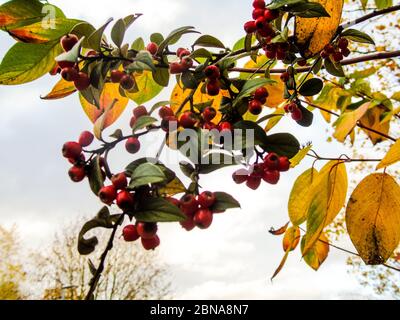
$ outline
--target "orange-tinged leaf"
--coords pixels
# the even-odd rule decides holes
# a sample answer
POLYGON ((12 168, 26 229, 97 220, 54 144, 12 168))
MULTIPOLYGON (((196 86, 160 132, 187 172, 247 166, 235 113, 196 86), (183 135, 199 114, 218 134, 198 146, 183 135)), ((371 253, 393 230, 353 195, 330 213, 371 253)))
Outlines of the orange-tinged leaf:
POLYGON ((274 228, 270 228, 272 229, 268 232, 271 233, 273 235, 277 236, 282 235, 285 233, 289 225, 289 221, 287 224, 280 228, 276 230, 274 228))
POLYGON ((60 99, 68 96, 76 92, 76 89, 73 83, 74 82, 68 82, 61 78, 53 88, 50 93, 43 97, 40 98, 46 100, 51 100, 60 99))
POLYGON ((377 170, 384 168, 385 168, 396 163, 400 161, 400 140, 397 140, 390 148, 389 150, 383 159, 378 165, 376 169, 377 170))
POLYGON ((271 278, 271 281, 280 273, 284 266, 287 260, 289 254, 291 250, 289 248, 285 253, 285 254, 278 267, 271 278))
POLYGON ((13 28, 21 25, 25 25, 33 23, 42 19, 44 15, 42 12, 43 5, 40 1, 22 0, 16 0, 7 2, 0 6, 0 28, 9 30, 13 28))
POLYGON ((346 212, 346 222, 347 230, 353 243, 364 262, 369 265, 375 265, 384 263, 388 260, 399 245, 400 239, 400 187, 392 176, 385 174, 376 173, 368 176, 357 186, 349 200, 346 212))
POLYGON ((313 18, 304 18, 296 17, 295 30, 295 38, 297 44, 306 58, 311 57, 319 53, 331 41, 337 30, 341 20, 344 0, 313 0, 313 2, 319 2, 326 10, 329 13, 330 17, 313 18))
POLYGON ((114 99, 110 104, 110 105, 106 107, 102 115, 98 118, 94 124, 94 128, 93 131, 94 135, 98 140, 102 140, 102 133, 103 131, 106 127, 106 122, 109 114, 115 106, 118 101, 118 99, 114 99))
POLYGON ((305 254, 304 251, 305 241, 305 237, 303 237, 302 242, 302 247, 303 257, 306 263, 312 268, 316 271, 317 271, 326 259, 328 256, 330 248, 329 245, 329 241, 325 234, 321 234, 319 238, 309 250, 305 254))
MULTIPOLYGON (((369 128, 373 129, 382 133, 388 134, 390 129, 390 121, 381 122, 381 117, 385 112, 385 108, 382 106, 377 106, 368 110, 364 116, 360 119, 360 123, 365 126, 369 128)), ((363 129, 366 134, 367 134, 374 145, 387 139, 381 135, 375 133, 368 130, 363 129)))
POLYGON ((119 84, 106 83, 103 89, 100 99, 100 107, 98 108, 94 105, 90 104, 81 94, 79 95, 81 104, 86 114, 92 123, 94 123, 103 115, 105 111, 112 103, 116 98, 117 101, 112 109, 108 112, 106 117, 104 121, 104 125, 103 130, 111 125, 118 119, 125 109, 128 104, 129 99, 120 95, 119 88, 119 84))
POLYGON ((300 228, 296 226, 295 226, 288 228, 285 234, 283 240, 283 249, 286 253, 287 250, 291 251, 295 250, 300 241, 301 234, 300 233, 300 228))

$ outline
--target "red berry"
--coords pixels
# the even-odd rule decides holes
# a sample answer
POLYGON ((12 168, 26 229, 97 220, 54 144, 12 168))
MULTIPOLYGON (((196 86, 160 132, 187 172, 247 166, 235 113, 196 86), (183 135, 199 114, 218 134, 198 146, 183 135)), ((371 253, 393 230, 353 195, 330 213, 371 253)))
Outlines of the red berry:
POLYGON ((210 227, 212 223, 213 219, 213 214, 210 210, 206 209, 201 209, 196 212, 193 220, 196 226, 201 229, 206 229, 210 227))
POLYGON ((174 112, 173 111, 170 107, 166 106, 162 106, 164 107, 160 108, 159 113, 160 118, 163 119, 167 117, 172 117, 174 116, 174 112))
MULTIPOLYGON (((260 27, 258 31, 258 32, 262 37, 267 38, 273 37, 275 34, 274 30, 273 29, 270 24, 265 22, 261 29, 260 27)), ((268 40, 269 41, 272 39, 268 40)))
POLYGON ((85 161, 85 156, 82 152, 78 158, 69 158, 68 161, 72 164, 74 165, 79 164, 83 164, 85 161))
POLYGON ((179 48, 177 51, 177 56, 181 59, 186 56, 188 56, 192 53, 190 51, 184 48, 179 48))
POLYGON ((111 181, 114 186, 117 190, 125 189, 127 187, 128 183, 127 177, 125 173, 120 173, 113 176, 112 175, 111 181))
POLYGON ((129 75, 126 74, 121 78, 120 83, 121 87, 126 90, 130 90, 134 87, 135 83, 134 79, 129 75))
POLYGON ((257 100, 254 100, 249 103, 249 112, 254 115, 257 115, 261 114, 262 110, 262 106, 261 102, 257 100))
POLYGON ((85 55, 87 57, 96 57, 98 56, 98 52, 94 50, 92 50, 88 51, 85 55))
POLYGON ((299 66, 303 67, 307 65, 307 60, 305 59, 300 59, 302 60, 298 60, 297 63, 299 66))
POLYGON ((335 53, 335 49, 332 44, 329 44, 325 46, 324 50, 326 53, 331 54, 335 53))
POLYGON ((343 60, 343 58, 344 58, 342 53, 340 52, 335 52, 332 57, 333 57, 333 59, 335 62, 339 62, 343 60))
POLYGON ((264 164, 267 169, 273 170, 277 170, 279 167, 279 158, 276 153, 271 153, 267 155, 264 160, 264 164))
POLYGON ((148 114, 147 110, 145 106, 140 106, 136 107, 133 111, 134 116, 138 119, 144 116, 147 116, 148 114))
POLYGON ((267 170, 269 169, 265 170, 263 177, 263 180, 268 183, 274 185, 278 183, 280 178, 280 174, 278 170, 267 170))
POLYGON ((82 147, 86 147, 90 145, 93 141, 94 140, 94 136, 91 132, 87 131, 83 131, 85 132, 82 132, 79 138, 79 143, 82 147))
POLYGON ((136 137, 130 137, 126 142, 125 146, 128 153, 134 154, 138 152, 139 152, 141 145, 139 139, 136 137))
POLYGON ((343 49, 341 49, 341 52, 344 57, 348 57, 351 53, 351 51, 347 48, 343 49))
POLYGON ((160 244, 160 240, 158 236, 156 234, 154 237, 150 239, 146 239, 142 238, 141 241, 143 246, 145 250, 153 250, 157 248, 160 244))
POLYGON ((78 75, 78 71, 73 67, 69 67, 62 69, 62 70, 60 74, 63 79, 69 82, 74 81, 77 79, 78 75))
POLYGON ((279 160, 279 171, 281 172, 285 172, 289 171, 291 163, 290 162, 288 158, 286 157, 280 157, 279 160))
POLYGON ((136 123, 137 121, 136 117, 132 116, 134 117, 131 117, 130 123, 130 127, 133 128, 133 127, 136 123))
POLYGON ((62 150, 63 156, 68 159, 70 158, 75 159, 79 159, 79 158, 81 155, 82 150, 82 146, 79 143, 75 142, 68 142, 64 144, 62 150))
POLYGON ((297 108, 292 112, 292 116, 291 114, 293 120, 296 121, 301 121, 303 117, 302 111, 298 108, 297 108))
POLYGON ((192 66, 193 68, 193 59, 189 58, 191 57, 185 56, 184 56, 181 61, 182 68, 185 70, 183 71, 185 71, 191 68, 192 66))
POLYGON ((109 205, 111 205, 116 198, 117 196, 117 192, 116 188, 112 185, 110 186, 108 186, 101 188, 98 195, 101 201, 106 204, 109 205))
POLYGON ((285 111, 287 108, 288 112, 287 110, 288 113, 293 113, 296 109, 297 111, 298 107, 296 103, 294 102, 292 102, 288 104, 285 108, 285 111))
POLYGON ((185 215, 189 217, 193 217, 194 214, 198 209, 199 204, 198 203, 194 195, 188 194, 183 197, 180 202, 181 203, 180 206, 181 210, 185 213, 185 215))
POLYGON ((141 238, 144 239, 152 239, 157 234, 158 228, 157 224, 156 223, 138 222, 136 225, 137 231, 141 238))
POLYGON ((265 87, 261 87, 257 89, 254 94, 254 99, 259 100, 259 101, 263 99, 268 97, 269 95, 268 91, 265 87))
POLYGON ((80 166, 74 166, 68 171, 69 176, 73 182, 80 182, 84 179, 86 175, 84 167, 80 166))
POLYGON ((254 9, 252 13, 252 17, 255 21, 256 20, 261 17, 264 17, 264 11, 266 10, 259 8, 255 9, 254 9))
POLYGON ((276 54, 276 58, 279 60, 284 60, 286 57, 286 52, 278 50, 276 54))
POLYGON ((278 18, 279 16, 279 11, 275 10, 265 9, 264 16, 264 18, 268 21, 272 21, 278 18))
POLYGON ((135 203, 134 195, 125 190, 119 192, 116 199, 117 204, 119 208, 125 211, 130 209, 133 208, 133 207, 135 203))
POLYGON ((237 184, 241 184, 247 181, 248 180, 249 172, 245 169, 240 169, 233 173, 232 177, 235 183, 237 184))
POLYGON ((197 118, 196 118, 195 114, 190 111, 187 111, 181 115, 179 122, 180 126, 181 126, 187 129, 190 128, 194 128, 194 127, 197 122, 197 118))
POLYGON ((267 50, 266 53, 267 58, 270 59, 275 59, 277 54, 277 51, 271 51, 267 50))
POLYGON ((152 55, 155 55, 157 53, 158 49, 158 45, 156 43, 152 42, 148 44, 146 48, 148 52, 152 55))
POLYGON ((264 0, 254 0, 253 5, 254 8, 263 8, 261 9, 265 8, 266 5, 264 0))
POLYGON ((288 72, 285 72, 281 74, 280 78, 282 82, 286 82, 289 81, 290 76, 288 72))
POLYGON ((176 117, 174 116, 167 116, 162 120, 161 125, 162 130, 166 132, 174 131, 176 130, 178 125, 178 121, 176 117))
POLYGON ((219 95, 220 91, 220 85, 219 81, 215 79, 212 79, 208 81, 207 87, 207 91, 208 95, 213 96, 215 96, 219 95))
POLYGON ((60 61, 59 60, 58 65, 61 69, 70 68, 74 67, 75 66, 75 62, 65 61, 60 61))
POLYGON ((79 39, 76 35, 70 34, 62 37, 60 41, 62 48, 67 52, 69 51, 78 43, 79 39))
POLYGON ((180 207, 181 202, 177 199, 172 197, 168 197, 164 199, 166 200, 177 207, 180 207))
POLYGON ((349 44, 349 41, 345 38, 340 38, 338 42, 338 47, 341 49, 347 49, 349 44))
POLYGON ((260 177, 257 175, 251 174, 248 178, 246 184, 249 188, 253 190, 257 190, 259 187, 261 183, 261 177, 260 177))
POLYGON ((218 130, 219 132, 218 127, 218 126, 211 122, 208 122, 204 124, 203 127, 205 129, 210 131, 214 130, 218 130))
POLYGON ((194 222, 193 218, 191 218, 189 217, 188 219, 182 222, 180 222, 180 224, 185 230, 189 232, 190 231, 192 231, 195 227, 196 226, 194 222))
POLYGON ((220 132, 227 131, 227 132, 231 132, 233 131, 233 127, 231 123, 227 122, 222 122, 219 124, 219 128, 220 132))
POLYGON ((249 34, 254 33, 257 29, 255 21, 251 20, 253 21, 249 21, 244 24, 244 29, 247 34, 249 34))
POLYGON ((214 108, 210 107, 207 107, 203 112, 202 114, 203 118, 206 122, 210 122, 211 121, 216 117, 217 113, 217 112, 214 108))
POLYGON ((216 197, 214 193, 207 191, 205 191, 198 196, 198 202, 201 208, 208 208, 212 207, 215 203, 216 201, 216 197))
POLYGON ((172 62, 169 67, 170 74, 179 74, 186 70, 185 69, 183 65, 181 63, 177 62, 172 62))
POLYGON ((207 67, 206 67, 204 71, 205 76, 210 79, 216 79, 220 78, 221 75, 219 67, 215 65, 211 65, 207 67))
POLYGON ((90 80, 89 75, 83 72, 79 72, 77 77, 74 81, 74 84, 77 90, 82 91, 86 90, 90 85, 90 80))
POLYGON ((255 24, 256 22, 256 26, 258 30, 262 30, 265 27, 266 21, 263 15, 261 16, 260 17, 256 19, 255 24))
POLYGON ((328 58, 330 54, 324 50, 320 53, 320 55, 323 59, 327 59, 328 58))
POLYGON ((123 230, 123 237, 126 242, 133 242, 139 239, 140 237, 137 231, 137 229, 135 225, 127 225, 123 230))
POLYGON ((112 70, 111 73, 111 81, 114 83, 120 83, 123 77, 126 75, 125 72, 124 72, 120 70, 112 70))

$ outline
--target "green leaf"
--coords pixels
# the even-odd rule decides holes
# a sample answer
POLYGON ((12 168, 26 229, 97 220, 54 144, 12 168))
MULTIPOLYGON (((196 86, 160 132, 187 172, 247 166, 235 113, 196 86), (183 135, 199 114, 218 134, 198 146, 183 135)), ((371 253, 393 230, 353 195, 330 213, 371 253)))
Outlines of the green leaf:
POLYGON ((198 33, 197 31, 193 30, 195 28, 190 26, 185 26, 172 31, 165 39, 165 40, 160 43, 158 53, 162 53, 167 46, 176 43, 182 36, 182 35, 190 33, 198 33))
POLYGON ((132 129, 132 130, 134 133, 151 125, 158 121, 156 120, 158 119, 148 116, 145 116, 138 118, 135 124, 132 129))
POLYGON ((241 207, 239 202, 234 198, 230 195, 224 192, 215 192, 216 202, 210 209, 214 212, 223 212, 229 209, 239 208, 241 207))
POLYGON ((323 82, 321 79, 317 78, 312 78, 314 79, 310 79, 303 84, 299 90, 299 93, 303 96, 312 96, 316 95, 321 92, 321 91, 323 88, 323 82))
POLYGON ((145 70, 150 71, 155 71, 156 69, 154 65, 153 60, 151 55, 148 51, 144 50, 141 51, 139 51, 134 59, 133 58, 134 62, 130 64, 126 67, 126 71, 129 73, 136 72, 141 72, 145 70))
POLYGON ((270 152, 274 152, 281 156, 285 156, 290 159, 294 157, 300 150, 300 144, 298 140, 292 135, 288 133, 280 133, 268 136, 267 135, 266 143, 264 147, 266 151, 270 152))
POLYGON ((160 45, 164 40, 164 36, 163 38, 162 34, 158 33, 153 33, 150 37, 150 41, 156 43, 158 45, 160 45))
MULTIPOLYGON (((257 145, 266 145, 268 142, 267 135, 263 128, 254 122, 250 121, 240 121, 234 125, 234 129, 238 129, 242 130, 242 134, 241 137, 235 134, 235 139, 239 139, 242 138, 242 142, 241 145, 243 149, 247 149, 253 147, 255 146, 249 144, 246 138, 246 131, 248 130, 252 130, 254 134, 254 144, 257 145)), ((236 142, 234 143, 240 145, 238 144, 240 143, 236 142)))
POLYGON ((210 59, 212 58, 212 54, 206 49, 204 48, 200 48, 195 50, 190 54, 190 56, 192 59, 203 58, 210 59))
POLYGON ((256 78, 246 81, 246 82, 234 102, 234 106, 242 99, 247 96, 251 94, 257 89, 266 85, 275 83, 275 81, 270 79, 262 78, 256 78))
POLYGON ((143 38, 140 37, 138 38, 133 42, 131 46, 131 50, 134 50, 139 52, 140 51, 144 50, 145 48, 145 44, 143 38))
POLYGON ((89 163, 91 164, 87 167, 89 184, 92 191, 97 197, 98 195, 100 190, 104 185, 104 181, 103 174, 101 168, 100 162, 100 158, 101 157, 97 156, 89 163))
POLYGON ((329 73, 334 76, 341 77, 345 77, 345 75, 342 67, 341 64, 335 64, 329 59, 325 59, 324 64, 325 68, 327 71, 329 73))
POLYGON ((3 30, 10 30, 37 22, 41 21, 46 14, 42 13, 43 5, 40 1, 34 0, 13 0, 5 3, 0 6, 0 28, 3 30))
POLYGON ((285 11, 290 11, 293 15, 304 18, 313 18, 326 17, 330 17, 330 15, 329 14, 321 4, 316 2, 308 2, 304 3, 300 3, 296 5, 290 7, 285 11))
POLYGON ((165 182, 167 178, 161 169, 156 165, 149 163, 145 163, 138 166, 133 172, 131 177, 131 181, 129 186, 131 189, 150 184, 165 182))
POLYGON ((366 78, 370 76, 375 74, 377 70, 375 67, 369 67, 371 68, 361 70, 357 70, 353 72, 353 73, 349 75, 350 78, 357 79, 361 79, 366 78))
POLYGON ((143 222, 178 222, 185 221, 187 218, 180 210, 179 208, 172 204, 168 201, 162 198, 152 198, 142 202, 140 206, 135 214, 135 220, 143 222))
POLYGON ((365 43, 375 45, 375 43, 373 39, 367 34, 358 30, 354 29, 348 29, 343 32, 342 32, 341 36, 345 37, 350 40, 361 43, 365 43))
POLYGON ((39 78, 51 71, 55 64, 55 57, 59 55, 62 51, 59 41, 56 41, 43 44, 38 44, 16 43, 6 54, 0 66, 0 84, 5 85, 15 85, 30 82, 39 78))
POLYGON ((111 38, 116 45, 116 46, 120 48, 122 44, 125 34, 126 30, 126 26, 124 21, 123 19, 119 19, 115 24, 112 29, 111 34, 111 38))
POLYGON ((387 8, 391 6, 393 6, 393 0, 375 0, 375 4, 378 10, 387 8))
POLYGON ((99 52, 101 52, 101 40, 102 42, 104 32, 107 27, 113 20, 111 17, 104 25, 95 31, 88 37, 87 41, 89 48, 93 49, 99 52))
POLYGON ((197 39, 194 43, 193 46, 210 47, 214 48, 218 48, 225 49, 225 47, 223 43, 218 39, 210 35, 203 35, 197 39))
POLYGON ((290 5, 299 4, 297 3, 302 3, 305 1, 303 0, 273 0, 272 3, 267 6, 267 8, 272 9, 280 9, 283 7, 290 5))
POLYGON ((215 152, 207 155, 202 158, 200 163, 198 166, 198 172, 201 174, 209 174, 220 169, 230 166, 237 165, 235 159, 232 155, 225 153, 219 153, 215 152))
POLYGON ((137 104, 140 105, 146 103, 154 98, 162 91, 163 87, 158 84, 153 78, 152 72, 148 71, 144 71, 141 75, 135 75, 135 79, 138 87, 138 92, 130 93, 132 92, 126 92, 126 96, 137 104))

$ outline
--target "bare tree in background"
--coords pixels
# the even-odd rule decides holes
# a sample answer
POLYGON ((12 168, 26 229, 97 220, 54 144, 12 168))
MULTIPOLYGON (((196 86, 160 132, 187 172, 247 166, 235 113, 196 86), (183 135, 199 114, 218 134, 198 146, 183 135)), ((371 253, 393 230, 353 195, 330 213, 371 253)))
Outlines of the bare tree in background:
MULTIPOLYGON (((145 252, 137 243, 126 243, 122 241, 116 241, 112 251, 107 260, 103 274, 94 297, 101 300, 169 299, 171 287, 166 266, 160 262, 157 252, 145 252)), ((57 299, 80 300, 84 299, 88 289, 88 283, 92 275, 90 270, 89 259, 95 263, 98 257, 93 255, 86 257, 79 255, 77 248, 77 239, 80 223, 77 223, 65 229, 61 234, 57 234, 50 248, 44 252, 35 255, 35 277, 44 293, 41 298, 51 300, 57 299)), ((107 231, 97 234, 101 244, 103 237, 107 237, 107 231)))

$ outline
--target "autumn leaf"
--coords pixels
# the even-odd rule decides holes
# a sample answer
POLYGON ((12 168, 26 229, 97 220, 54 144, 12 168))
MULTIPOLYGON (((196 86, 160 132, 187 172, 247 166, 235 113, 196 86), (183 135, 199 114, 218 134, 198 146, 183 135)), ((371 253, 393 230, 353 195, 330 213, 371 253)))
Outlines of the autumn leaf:
POLYGON ((64 98, 76 92, 76 89, 73 83, 74 82, 68 82, 61 78, 56 84, 53 88, 50 93, 43 97, 41 97, 41 99, 46 100, 54 100, 64 98))
MULTIPOLYGON (((336 86, 328 83, 324 87, 321 93, 318 97, 314 102, 315 104, 324 109, 332 111, 336 111, 338 108, 338 102, 341 97, 347 96, 351 99, 351 94, 346 91, 346 90, 336 86)), ((330 124, 331 118, 331 114, 320 109, 320 111, 325 120, 330 124)))
POLYGON ((376 173, 368 176, 356 187, 348 203, 346 214, 346 222, 347 230, 353 243, 364 262, 369 265, 375 265, 384 263, 390 258, 394 251, 399 246, 400 238, 400 187, 392 176, 385 174, 376 173))
POLYGON ((185 193, 186 191, 186 187, 185 187, 180 179, 176 177, 176 178, 169 183, 164 187, 160 187, 158 191, 159 193, 160 194, 170 196, 174 196, 178 194, 185 193))
POLYGON ((41 20, 45 16, 42 12, 43 5, 40 1, 36 0, 15 0, 13 1, 9 1, 0 6, 0 28, 9 30, 18 27, 30 24, 41 20))
POLYGON ((146 103, 154 98, 162 91, 163 87, 159 85, 154 81, 153 76, 151 71, 145 71, 141 74, 134 74, 134 78, 135 78, 138 89, 138 91, 133 93, 131 92, 126 92, 126 96, 137 104, 140 105, 146 103))
POLYGON ((269 232, 271 234, 276 236, 283 235, 286 231, 288 229, 289 223, 289 221, 287 224, 280 228, 275 230, 276 229, 272 228, 271 229, 269 232))
MULTIPOLYGON (((360 123, 364 126, 385 134, 388 134, 390 129, 390 121, 382 121, 382 117, 386 110, 383 106, 376 106, 376 107, 369 109, 360 120, 360 123)), ((375 133, 370 130, 362 129, 368 136, 374 145, 383 141, 387 139, 379 134, 375 133)))
POLYGON ((312 148, 312 146, 311 144, 303 148, 298 152, 296 156, 291 159, 290 160, 291 165, 289 166, 292 168, 294 168, 300 164, 308 154, 312 148))
POLYGON ((306 58, 314 56, 323 50, 324 47, 331 41, 337 30, 341 19, 344 0, 337 0, 333 1, 329 0, 315 0, 314 2, 320 3, 325 9, 331 17, 309 18, 304 18, 296 17, 295 28, 295 36, 296 42, 306 58))
POLYGON ((283 240, 283 244, 282 242, 284 252, 288 251, 287 250, 291 251, 295 250, 300 241, 300 228, 296 226, 293 226, 286 230, 283 240))
POLYGON ((389 150, 383 159, 378 165, 376 168, 376 170, 382 169, 394 164, 400 161, 400 140, 397 140, 390 148, 389 150))
POLYGON ((271 130, 273 128, 280 122, 283 117, 278 115, 282 115, 286 114, 284 110, 284 105, 285 107, 286 102, 283 102, 282 104, 278 106, 278 107, 273 114, 278 116, 272 117, 270 118, 265 127, 265 131, 267 132, 271 130))
POLYGON ((305 237, 303 237, 301 245, 302 249, 303 257, 304 261, 312 268, 317 271, 326 259, 328 256, 330 248, 328 239, 324 233, 322 233, 319 238, 309 250, 305 253, 304 249, 305 245, 305 237))

